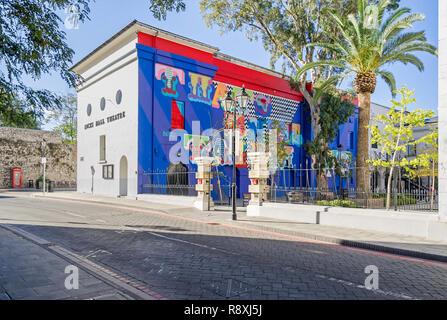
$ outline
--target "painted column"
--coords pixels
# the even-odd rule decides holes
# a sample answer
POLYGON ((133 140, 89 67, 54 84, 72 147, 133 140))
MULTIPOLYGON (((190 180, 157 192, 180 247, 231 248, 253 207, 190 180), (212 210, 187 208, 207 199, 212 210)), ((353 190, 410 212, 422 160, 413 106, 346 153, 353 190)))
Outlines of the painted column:
POLYGON ((447 1, 443 0, 438 1, 439 7, 439 57, 439 79, 438 83, 439 91, 438 93, 439 137, 439 213, 441 221, 447 222, 447 19, 444 18, 447 16, 447 1))
POLYGON ((212 186, 210 182, 212 177, 211 168, 211 164, 214 158, 208 157, 199 157, 195 159, 197 166, 197 170, 196 177, 197 181, 196 190, 198 193, 197 199, 194 203, 194 207, 202 211, 214 210, 214 203, 210 194, 212 190, 212 186))
POLYGON ((251 165, 249 172, 249 177, 250 181, 249 190, 251 197, 247 211, 247 216, 259 216, 259 208, 255 208, 262 206, 262 203, 267 200, 267 196, 268 190, 267 180, 269 176, 268 163, 268 154, 261 152, 252 152, 247 154, 247 158, 251 165))

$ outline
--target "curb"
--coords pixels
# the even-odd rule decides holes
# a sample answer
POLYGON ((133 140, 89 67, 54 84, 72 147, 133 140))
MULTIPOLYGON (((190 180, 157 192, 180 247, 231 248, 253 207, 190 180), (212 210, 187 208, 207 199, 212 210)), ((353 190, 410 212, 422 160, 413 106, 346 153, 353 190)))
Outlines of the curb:
MULTIPOLYGON (((345 247, 368 250, 378 252, 420 259, 440 262, 447 263, 447 256, 434 254, 413 250, 397 248, 389 246, 378 245, 373 243, 344 239, 340 238, 293 231, 294 230, 283 232, 285 230, 267 227, 263 227, 264 230, 269 230, 272 232, 283 235, 291 235, 303 238, 337 245, 345 247)), ((102 201, 96 201, 81 199, 72 199, 38 195, 34 195, 35 198, 47 198, 56 200, 85 202, 98 204, 111 205, 111 203, 102 201)), ((131 208, 153 210, 162 213, 168 214, 168 212, 159 209, 143 208, 126 204, 120 204, 120 206, 131 208)), ((241 222, 241 224, 252 227, 254 231, 262 231, 261 229, 253 228, 253 224, 241 222)))

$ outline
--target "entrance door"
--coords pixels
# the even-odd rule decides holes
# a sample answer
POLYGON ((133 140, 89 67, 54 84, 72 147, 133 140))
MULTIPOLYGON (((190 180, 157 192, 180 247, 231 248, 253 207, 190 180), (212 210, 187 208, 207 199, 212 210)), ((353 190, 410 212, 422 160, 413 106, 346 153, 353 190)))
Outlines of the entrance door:
POLYGON ((123 156, 120 161, 120 186, 119 195, 122 196, 127 196, 128 191, 128 165, 127 158, 124 156, 123 156))

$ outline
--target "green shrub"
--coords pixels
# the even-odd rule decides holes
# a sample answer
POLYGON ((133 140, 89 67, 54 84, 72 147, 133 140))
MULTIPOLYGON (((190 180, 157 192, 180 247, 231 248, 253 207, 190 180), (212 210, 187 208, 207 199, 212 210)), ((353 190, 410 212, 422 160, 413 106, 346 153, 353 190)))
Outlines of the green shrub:
MULTIPOLYGON (((398 194, 397 197, 397 205, 399 206, 404 205, 417 204, 417 199, 416 199, 413 197, 406 195, 398 194)), ((377 198, 382 198, 384 201, 384 206, 386 206, 386 194, 376 194, 372 197, 377 198)), ((392 207, 394 204, 394 196, 395 195, 391 194, 390 202, 392 207)))
POLYGON ((324 200, 316 202, 316 205, 322 206, 339 207, 356 208, 360 206, 356 203, 348 200, 335 200, 331 201, 324 200))

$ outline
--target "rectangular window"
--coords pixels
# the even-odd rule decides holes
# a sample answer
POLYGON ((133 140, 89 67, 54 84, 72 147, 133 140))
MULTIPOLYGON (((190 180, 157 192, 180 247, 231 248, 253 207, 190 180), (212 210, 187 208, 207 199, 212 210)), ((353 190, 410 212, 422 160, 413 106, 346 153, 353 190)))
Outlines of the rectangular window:
MULTIPOLYGON (((415 145, 410 145, 406 148, 408 148, 408 155, 409 157, 416 156, 417 154, 417 146, 415 145)), ((413 140, 412 142, 414 142, 413 140)))
POLYGON ((349 149, 352 150, 354 149, 354 134, 353 132, 349 132, 349 149))
POLYGON ((185 127, 185 103, 181 101, 173 100, 171 100, 171 129, 184 129, 185 127))
POLYGON ((106 161, 106 137, 107 136, 104 135, 100 136, 100 161, 106 161))
POLYGON ((110 180, 114 179, 114 166, 112 165, 104 165, 103 168, 103 179, 110 180))
POLYGON ((378 143, 375 143, 370 146, 374 149, 377 149, 378 147, 378 143))

